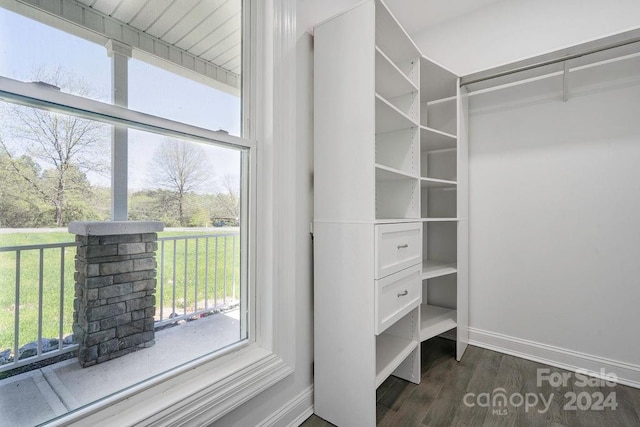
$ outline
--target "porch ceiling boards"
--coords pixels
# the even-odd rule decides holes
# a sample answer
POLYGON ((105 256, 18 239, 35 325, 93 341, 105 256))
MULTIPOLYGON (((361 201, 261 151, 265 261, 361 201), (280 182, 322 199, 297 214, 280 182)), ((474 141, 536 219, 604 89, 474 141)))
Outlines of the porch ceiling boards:
POLYGON ((184 0, 180 1, 160 0, 133 1, 129 0, 77 0, 81 3, 101 13, 160 40, 236 74, 240 74, 241 58, 241 2, 237 0, 184 0))
POLYGON ((0 0, 0 6, 84 38, 103 44, 111 38, 134 48, 134 55, 153 62, 157 58, 165 60, 164 67, 170 70, 235 95, 240 93, 242 18, 241 0, 26 0, 0 0))

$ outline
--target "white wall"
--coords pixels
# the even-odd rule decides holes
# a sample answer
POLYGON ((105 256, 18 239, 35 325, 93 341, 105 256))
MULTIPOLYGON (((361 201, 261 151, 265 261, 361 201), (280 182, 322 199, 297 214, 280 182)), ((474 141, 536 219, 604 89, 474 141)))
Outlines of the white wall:
POLYGON ((411 34, 425 55, 449 68, 455 73, 461 76, 567 47, 639 27, 640 23, 640 0, 503 0, 427 29, 411 34))
POLYGON ((602 367, 640 386, 640 341, 637 334, 640 321, 640 147, 640 58, 570 74, 570 100, 562 102, 562 81, 559 77, 470 97, 470 323, 476 340, 535 356, 548 357, 575 367, 602 367))

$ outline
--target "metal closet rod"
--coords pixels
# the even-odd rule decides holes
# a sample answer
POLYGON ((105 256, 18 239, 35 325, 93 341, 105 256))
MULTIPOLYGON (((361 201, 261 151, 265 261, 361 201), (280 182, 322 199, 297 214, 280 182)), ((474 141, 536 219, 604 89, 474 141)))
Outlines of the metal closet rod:
MULTIPOLYGON (((640 42, 640 35, 633 38, 586 50, 573 54, 565 54, 565 56, 555 58, 539 62, 529 65, 512 68, 505 71, 495 71, 489 70, 482 72, 472 74, 462 77, 460 85, 462 87, 522 72, 527 71, 546 66, 564 62, 574 59, 601 52, 629 45, 640 42), (484 76, 481 74, 491 73, 484 76)), ((553 56, 567 51, 566 49, 562 51, 544 55, 545 56, 553 56)), ((492 70, 509 67, 510 66, 503 66, 492 70)), ((637 34, 640 32, 634 29, 633 34, 637 34)), ((581 46, 594 44, 592 42, 581 46)), ((575 46, 572 50, 576 50, 575 46)))

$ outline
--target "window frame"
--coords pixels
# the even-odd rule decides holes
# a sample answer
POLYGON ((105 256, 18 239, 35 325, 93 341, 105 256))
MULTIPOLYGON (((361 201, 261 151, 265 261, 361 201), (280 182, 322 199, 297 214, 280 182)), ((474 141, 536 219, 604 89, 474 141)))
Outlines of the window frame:
MULTIPOLYGON (((249 284, 248 315, 249 339, 231 346, 224 353, 205 356, 53 420, 49 425, 67 425, 73 423, 131 423, 212 422, 293 373, 295 366, 295 233, 286 231, 295 218, 295 140, 296 0, 243 0, 243 9, 251 12, 243 14, 244 36, 243 47, 242 118, 244 137, 239 138, 68 94, 11 79, 0 77, 0 98, 12 102, 173 136, 204 140, 246 149, 249 191, 246 195, 249 209, 246 237, 250 235, 247 271, 249 284)), ((32 17, 44 12, 21 4, 18 13, 32 17)), ((39 21, 51 26, 50 17, 39 21)))

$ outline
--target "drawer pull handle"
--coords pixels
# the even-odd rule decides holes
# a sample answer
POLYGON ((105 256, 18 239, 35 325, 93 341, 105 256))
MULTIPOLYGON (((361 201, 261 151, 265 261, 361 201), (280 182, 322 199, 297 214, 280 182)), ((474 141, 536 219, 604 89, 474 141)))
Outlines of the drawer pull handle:
POLYGON ((406 243, 402 245, 398 245, 397 248, 398 250, 404 248, 408 248, 408 244, 406 243))
POLYGON ((405 296, 408 295, 408 291, 406 288, 405 290, 397 294, 397 297, 405 296))

